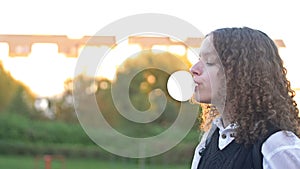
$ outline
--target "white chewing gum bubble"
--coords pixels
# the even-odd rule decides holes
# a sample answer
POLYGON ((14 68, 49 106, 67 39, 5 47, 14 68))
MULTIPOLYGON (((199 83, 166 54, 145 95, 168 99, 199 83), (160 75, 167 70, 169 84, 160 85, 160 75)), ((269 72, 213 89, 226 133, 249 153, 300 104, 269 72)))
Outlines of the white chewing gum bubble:
POLYGON ((167 85, 167 89, 170 96, 174 99, 178 101, 188 101, 193 95, 195 87, 195 83, 194 83, 192 75, 187 71, 183 71, 177 71, 171 74, 171 75, 168 80, 167 85))

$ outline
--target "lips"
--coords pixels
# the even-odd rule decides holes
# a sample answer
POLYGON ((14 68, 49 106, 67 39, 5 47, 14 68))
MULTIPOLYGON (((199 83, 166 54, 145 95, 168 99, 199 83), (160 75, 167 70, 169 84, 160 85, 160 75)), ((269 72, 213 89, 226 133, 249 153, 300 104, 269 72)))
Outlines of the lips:
POLYGON ((199 82, 198 84, 195 80, 193 85, 194 89, 194 92, 196 92, 198 85, 199 87, 199 82))
POLYGON ((196 87, 200 85, 200 83, 195 80, 194 81, 194 86, 196 87))

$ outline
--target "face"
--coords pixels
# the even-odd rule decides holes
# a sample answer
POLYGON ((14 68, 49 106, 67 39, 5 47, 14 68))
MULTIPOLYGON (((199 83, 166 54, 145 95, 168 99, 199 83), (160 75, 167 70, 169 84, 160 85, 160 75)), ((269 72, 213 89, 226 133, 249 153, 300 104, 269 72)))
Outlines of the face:
POLYGON ((197 85, 195 88, 194 94, 194 98, 197 102, 204 103, 212 103, 213 100, 217 98, 217 93, 219 89, 220 85, 221 71, 221 65, 219 60, 218 55, 214 47, 212 41, 213 43, 212 35, 208 35, 204 40, 201 46, 200 51, 199 59, 197 63, 192 66, 191 71, 194 81, 197 85))

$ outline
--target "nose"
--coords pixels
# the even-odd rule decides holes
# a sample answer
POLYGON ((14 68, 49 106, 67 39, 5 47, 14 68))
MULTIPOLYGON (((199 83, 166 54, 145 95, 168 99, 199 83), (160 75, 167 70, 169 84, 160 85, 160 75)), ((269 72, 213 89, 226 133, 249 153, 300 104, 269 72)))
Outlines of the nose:
POLYGON ((199 76, 203 73, 203 69, 200 63, 200 61, 199 61, 191 67, 190 72, 191 72, 193 76, 199 76))

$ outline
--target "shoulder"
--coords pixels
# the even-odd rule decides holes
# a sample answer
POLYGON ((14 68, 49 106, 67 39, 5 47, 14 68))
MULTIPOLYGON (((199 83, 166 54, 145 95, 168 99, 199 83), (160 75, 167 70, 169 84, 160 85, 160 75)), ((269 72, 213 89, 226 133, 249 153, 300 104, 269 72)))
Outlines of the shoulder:
POLYGON ((263 155, 273 155, 270 153, 276 153, 276 151, 278 151, 288 149, 299 149, 300 151, 300 139, 293 133, 289 131, 278 131, 270 136, 263 144, 262 147, 262 151, 263 155))
POLYGON ((293 133, 289 131, 278 131, 270 136, 263 144, 261 149, 263 156, 263 161, 264 165, 270 166, 270 168, 274 168, 272 166, 276 167, 276 168, 280 166, 282 167, 286 167, 291 168, 291 166, 299 167, 300 165, 300 139, 293 133))

